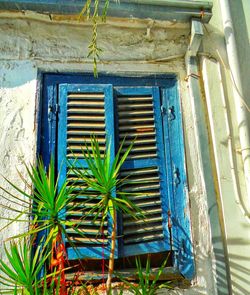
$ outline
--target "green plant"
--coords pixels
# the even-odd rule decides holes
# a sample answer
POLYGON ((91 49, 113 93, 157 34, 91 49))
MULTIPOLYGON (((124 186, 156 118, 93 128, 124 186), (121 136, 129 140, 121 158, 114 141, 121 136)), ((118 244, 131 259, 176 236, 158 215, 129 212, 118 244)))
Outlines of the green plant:
MULTIPOLYGON (((25 186, 29 188, 29 192, 18 187, 12 182, 5 178, 6 181, 13 187, 17 194, 14 194, 2 187, 0 188, 9 196, 8 199, 12 201, 13 205, 6 208, 17 216, 8 218, 9 223, 1 229, 5 228, 14 222, 29 222, 29 229, 27 232, 13 236, 10 239, 29 237, 33 240, 37 237, 39 247, 42 247, 42 251, 45 257, 49 256, 49 261, 43 261, 50 269, 52 273, 55 269, 60 273, 61 281, 65 281, 64 273, 66 253, 62 237, 63 234, 67 236, 65 229, 65 226, 71 227, 76 230, 73 223, 65 220, 64 215, 62 213, 66 208, 70 208, 70 204, 74 200, 75 196, 71 193, 73 189, 66 180, 59 189, 58 184, 58 180, 59 176, 55 178, 55 168, 54 161, 52 158, 47 172, 41 160, 39 160, 37 166, 29 166, 25 165, 28 177, 27 181, 19 172, 19 174, 25 186), (46 238, 41 240, 38 236, 40 232, 46 232, 46 238), (24 207, 21 207, 21 203, 24 203, 24 207), (17 203, 21 209, 18 210, 17 203), (30 204, 32 204, 32 211, 30 208, 30 204)), ((12 247, 14 250, 14 243, 12 247)), ((64 284, 60 286, 63 288, 64 284)), ((3 196, 3 198, 8 198, 3 196)))
POLYGON ((168 255, 167 257, 159 268, 156 274, 152 275, 152 272, 150 264, 150 256, 148 256, 147 259, 145 268, 142 267, 142 264, 140 258, 136 257, 136 272, 135 274, 137 278, 138 276, 138 283, 133 283, 125 279, 121 276, 118 273, 117 275, 124 284, 125 286, 129 287, 130 290, 133 294, 138 295, 152 295, 156 294, 157 290, 161 289, 162 288, 167 288, 171 289, 171 286, 169 282, 159 283, 160 276, 161 276, 163 272, 168 260, 168 255))
MULTIPOLYGON (((53 294, 59 295, 74 294, 95 294, 96 290, 89 289, 87 285, 82 284, 79 292, 71 285, 67 287, 65 277, 65 258, 66 252, 62 238, 63 234, 67 236, 65 226, 72 228, 79 234, 84 235, 73 222, 66 221, 61 211, 74 210, 74 202, 77 197, 71 180, 65 180, 61 187, 58 187, 58 179, 55 175, 55 166, 52 158, 47 172, 40 159, 37 166, 26 166, 28 181, 20 174, 22 181, 30 190, 29 192, 20 188, 5 178, 8 183, 16 190, 17 194, 12 193, 1 186, 1 189, 8 195, 8 199, 12 201, 13 205, 7 208, 17 216, 8 219, 8 226, 14 222, 29 222, 30 228, 26 233, 19 234, 10 238, 10 251, 5 245, 5 253, 9 263, 0 260, 0 269, 3 273, 0 277, 0 282, 7 287, 2 290, 2 294, 48 295, 53 294), (37 236, 44 231, 48 234, 42 239, 37 236), (37 243, 36 250, 32 251, 35 239, 37 243), (21 202, 25 204, 24 209, 19 209, 21 202), (37 275, 43 271, 43 275, 39 280, 37 275), (33 211, 29 210, 31 201, 33 205, 33 211), (15 239, 21 240, 16 243, 15 239)), ((97 192, 98 203, 88 210, 85 209, 83 219, 92 216, 94 222, 101 213, 102 217, 100 227, 101 232, 105 221, 110 216, 112 220, 112 228, 108 278, 106 284, 107 295, 111 293, 111 282, 114 270, 114 253, 116 245, 117 212, 128 214, 136 219, 144 218, 143 213, 129 198, 130 194, 122 191, 122 186, 129 181, 127 177, 123 178, 118 177, 120 170, 133 146, 133 142, 124 152, 122 143, 114 159, 111 158, 111 145, 102 153, 97 139, 92 136, 90 145, 86 144, 82 152, 88 168, 75 169, 73 164, 71 168, 77 177, 77 181, 82 182, 87 194, 89 188, 97 192)), ((150 281, 150 263, 148 259, 145 272, 142 268, 140 260, 136 260, 139 285, 134 285, 121 279, 136 294, 142 295, 146 294, 153 295, 155 291, 164 284, 158 286, 157 282, 167 262, 161 266, 153 281, 150 281)), ((80 163, 76 166, 80 168, 80 163)))
MULTIPOLYGON (((85 14, 87 18, 87 20, 92 19, 93 26, 92 27, 92 38, 90 44, 89 42, 88 51, 88 57, 92 57, 93 59, 93 68, 94 76, 98 78, 98 74, 97 63, 100 57, 100 52, 101 54, 102 50, 99 46, 98 48, 97 40, 98 32, 98 25, 99 21, 106 22, 106 18, 110 0, 105 0, 101 15, 101 17, 99 16, 100 6, 100 1, 98 0, 86 0, 86 2, 81 12, 80 11, 79 19, 81 19, 85 14), (91 6, 93 4, 94 8, 92 14, 91 11, 91 6)), ((115 2, 119 2, 119 0, 115 0, 115 2)))
POLYGON ((0 258, 0 269, 2 274, 0 276, 0 283, 6 287, 6 289, 2 290, 2 293, 11 294, 15 293, 15 291, 18 295, 21 290, 26 294, 34 295, 39 294, 38 291, 40 289, 42 281, 38 280, 38 276, 44 266, 49 254, 45 255, 41 245, 37 246, 34 252, 33 245, 27 239, 23 239, 17 242, 13 241, 10 242, 9 251, 5 244, 4 250, 8 261, 8 265, 0 258))
MULTIPOLYGON (((112 224, 111 245, 109 261, 109 268, 108 277, 106 285, 108 295, 111 289, 111 282, 114 269, 114 257, 116 237, 117 219, 117 212, 122 212, 128 214, 136 219, 141 218, 143 215, 141 209, 129 200, 129 195, 121 190, 122 185, 127 181, 127 178, 119 178, 120 169, 127 157, 133 146, 133 141, 122 155, 123 143, 121 145, 113 161, 111 159, 111 145, 109 144, 107 149, 102 155, 97 138, 93 137, 91 138, 90 147, 86 142, 85 149, 82 149, 83 156, 87 164, 87 169, 75 169, 72 166, 72 169, 80 180, 86 185, 86 190, 90 189, 95 191, 99 194, 93 198, 100 198, 100 201, 88 211, 85 211, 85 216, 90 216, 94 215, 93 220, 94 222, 101 213, 102 219, 100 227, 102 231, 103 224, 109 215, 112 219, 112 224)), ((79 167, 81 167, 79 162, 79 167)))

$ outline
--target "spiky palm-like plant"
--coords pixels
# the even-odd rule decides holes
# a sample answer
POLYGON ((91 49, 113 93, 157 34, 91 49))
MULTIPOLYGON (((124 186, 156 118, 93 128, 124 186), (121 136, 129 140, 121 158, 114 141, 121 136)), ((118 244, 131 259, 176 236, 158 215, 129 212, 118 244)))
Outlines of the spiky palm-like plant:
POLYGON ((0 269, 1 273, 0 278, 0 283, 6 287, 1 289, 1 294, 19 294, 22 290, 22 294, 26 294, 33 295, 39 294, 39 290, 42 284, 42 281, 38 279, 39 272, 43 269, 49 254, 45 255, 41 245, 39 245, 34 252, 32 243, 27 239, 21 239, 19 242, 11 241, 8 249, 6 244, 4 248, 5 252, 8 262, 8 264, 1 259, 0 260, 0 269))
MULTIPOLYGON (((86 186, 86 191, 89 189, 93 190, 98 193, 94 198, 101 199, 92 208, 87 211, 84 211, 85 216, 93 216, 93 222, 101 215, 102 216, 100 228, 101 230, 108 217, 111 217, 112 221, 111 244, 109 262, 108 276, 106 284, 107 292, 109 295, 111 288, 111 282, 114 269, 114 256, 116 243, 117 213, 120 212, 125 213, 136 219, 141 218, 143 215, 141 209, 132 202, 129 198, 129 194, 121 190, 123 184, 129 180, 127 178, 120 178, 119 174, 121 167, 124 163, 133 146, 133 142, 122 155, 123 144, 122 143, 115 157, 112 162, 111 155, 111 147, 110 143, 102 155, 97 138, 93 137, 91 139, 90 145, 85 144, 85 149, 82 149, 83 157, 87 164, 87 168, 77 169, 72 168, 72 169, 78 177, 86 186)), ((80 162, 76 167, 81 167, 80 162)))
POLYGON ((150 264, 150 255, 148 255, 145 268, 142 265, 141 261, 139 257, 136 257, 136 269, 135 276, 138 277, 138 283, 134 283, 125 279, 124 278, 124 277, 118 275, 119 278, 130 291, 132 294, 139 295, 156 295, 158 290, 163 288, 172 289, 172 286, 171 281, 163 282, 159 282, 160 276, 161 276, 168 261, 169 255, 168 255, 154 275, 152 275, 152 270, 150 264))
MULTIPOLYGON (((13 203, 7 207, 1 203, 2 207, 9 210, 14 217, 5 218, 1 217, 3 219, 8 219, 8 224, 2 230, 15 222, 29 222, 29 231, 16 235, 9 239, 29 237, 33 240, 36 238, 38 245, 42 246, 42 250, 45 256, 49 253, 50 261, 45 263, 50 267, 50 271, 56 270, 61 272, 61 280, 64 281, 64 264, 66 252, 62 238, 63 233, 67 236, 65 227, 72 227, 73 230, 77 230, 72 222, 65 220, 62 212, 70 208, 70 205, 76 196, 71 194, 73 189, 66 180, 59 189, 58 184, 58 176, 56 179, 54 161, 52 158, 47 172, 42 161, 39 159, 37 166, 32 166, 25 165, 28 177, 26 180, 19 172, 22 181, 29 190, 24 190, 20 188, 6 178, 5 179, 13 188, 16 194, 9 191, 2 187, 0 187, 5 193, 2 197, 13 203), (46 234, 46 238, 39 241, 39 236, 46 234), (32 203, 32 210, 29 208, 32 203)), ((63 290, 63 284, 61 284, 61 294, 67 294, 63 290)))

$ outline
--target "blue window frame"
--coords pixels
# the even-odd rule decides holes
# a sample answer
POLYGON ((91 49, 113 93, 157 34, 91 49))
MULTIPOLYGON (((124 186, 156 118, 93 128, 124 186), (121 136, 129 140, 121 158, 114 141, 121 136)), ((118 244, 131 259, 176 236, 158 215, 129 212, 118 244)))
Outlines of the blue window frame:
MULTIPOLYGON (((185 166, 184 146, 182 122, 177 79, 173 76, 158 76, 124 77, 104 75, 95 80, 91 75, 53 74, 44 74, 44 78, 40 146, 40 153, 47 165, 52 153, 55 157, 60 175, 60 182, 64 181, 67 171, 67 163, 64 158, 71 159, 72 153, 78 154, 81 144, 81 137, 87 138, 93 133, 97 135, 104 149, 108 138, 112 143, 112 155, 115 156, 115 151, 122 139, 126 136, 127 145, 136 135, 136 140, 132 150, 121 170, 122 175, 133 175, 134 180, 147 179, 139 186, 132 185, 126 190, 145 192, 145 196, 140 195, 135 201, 146 213, 146 219, 141 223, 130 220, 128 216, 119 216, 118 223, 119 238, 115 255, 116 258, 151 253, 171 251, 172 255, 173 267, 177 268, 182 275, 191 280, 194 274, 194 266, 190 233, 190 223, 187 213, 186 193, 187 184, 185 166)), ((109 240, 103 248, 103 241, 93 241, 91 234, 89 240, 82 241, 76 237, 77 251, 68 245, 69 259, 84 258, 100 258, 109 256, 109 240)), ((84 159, 80 159, 81 165, 85 166, 84 159)), ((107 222, 107 232, 111 223, 107 222)))

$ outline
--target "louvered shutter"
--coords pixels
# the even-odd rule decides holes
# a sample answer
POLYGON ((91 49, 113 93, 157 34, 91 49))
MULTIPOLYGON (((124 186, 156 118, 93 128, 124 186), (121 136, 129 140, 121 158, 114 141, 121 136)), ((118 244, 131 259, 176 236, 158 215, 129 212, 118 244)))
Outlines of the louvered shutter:
POLYGON ((137 255, 145 253, 155 253, 163 251, 170 250, 169 239, 169 234, 167 224, 167 213, 169 206, 169 201, 167 193, 167 183, 163 140, 162 123, 160 105, 160 93, 158 87, 135 87, 131 88, 119 87, 115 91, 118 116, 118 134, 120 144, 125 136, 125 149, 135 137, 136 138, 133 148, 121 170, 121 177, 129 176, 129 182, 122 187, 123 191, 133 193, 130 199, 143 210, 145 216, 144 219, 136 220, 127 215, 123 215, 122 220, 122 248, 120 252, 122 256, 128 256, 137 255))
POLYGON ((70 239, 65 238, 67 249, 69 259, 84 258, 105 258, 109 257, 110 242, 107 236, 110 234, 111 220, 108 220, 104 227, 104 235, 100 234, 100 221, 101 217, 95 222, 93 222, 93 217, 89 216, 83 219, 84 214, 84 210, 88 210, 97 200, 88 201, 90 195, 95 195, 95 191, 82 192, 83 184, 76 181, 76 177, 73 172, 69 171, 68 163, 65 158, 70 162, 74 163, 74 155, 78 157, 78 162, 80 165, 76 169, 80 167, 88 168, 86 162, 83 158, 81 152, 85 142, 90 142, 90 135, 96 135, 99 141, 102 152, 106 147, 106 143, 111 140, 111 161, 115 154, 114 143, 114 121, 113 98, 113 92, 112 85, 91 85, 61 84, 59 87, 59 111, 58 134, 58 168, 60 172, 59 187, 66 177, 74 183, 75 191, 78 195, 74 205, 74 210, 66 210, 66 212, 62 212, 67 220, 75 222, 77 229, 81 231, 85 236, 82 236, 71 229, 66 228, 67 235, 70 239), (75 247, 71 247, 73 242, 75 247))

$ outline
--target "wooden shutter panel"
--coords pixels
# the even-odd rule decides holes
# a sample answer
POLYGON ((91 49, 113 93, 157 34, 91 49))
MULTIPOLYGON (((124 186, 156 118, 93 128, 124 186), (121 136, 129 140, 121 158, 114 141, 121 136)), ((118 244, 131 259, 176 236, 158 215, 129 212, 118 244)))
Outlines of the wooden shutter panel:
POLYGON ((123 186, 123 190, 127 192, 132 192, 131 200, 137 204, 144 211, 145 219, 135 220, 129 216, 123 215, 122 229, 123 243, 123 249, 121 249, 121 256, 128 256, 146 253, 153 253, 170 250, 168 229, 167 224, 167 213, 169 206, 167 191, 166 175, 164 149, 162 133, 162 124, 160 108, 160 93, 158 87, 141 87, 123 88, 116 88, 116 97, 118 116, 118 124, 119 142, 121 143, 125 136, 125 149, 136 136, 135 142, 131 152, 123 166, 121 172, 121 177, 129 175, 129 180, 133 180, 138 183, 128 183, 123 186))
MULTIPOLYGON (((100 232, 100 224, 101 216, 93 223, 93 217, 89 216, 83 219, 84 211, 89 209, 97 200, 88 200, 91 195, 96 195, 96 191, 83 192, 83 185, 80 181, 76 182, 76 177, 73 172, 70 172, 66 159, 73 164, 74 160, 74 155, 78 157, 78 161, 79 165, 76 169, 88 168, 86 162, 82 157, 81 150, 84 146, 85 141, 90 142, 91 135, 97 136, 99 142, 102 150, 104 151, 109 140, 114 138, 114 122, 113 99, 113 92, 112 85, 92 85, 62 84, 59 88, 59 112, 58 135, 58 167, 60 171, 59 187, 66 177, 75 185, 75 191, 78 195, 74 205, 74 210, 67 210, 63 213, 66 219, 75 223, 78 230, 82 232, 83 236, 66 227, 66 235, 65 240, 69 259, 84 258, 105 258, 109 257, 109 243, 108 235, 110 231, 110 220, 104 225, 104 236, 100 232), (75 247, 71 247, 73 243, 75 247)), ((111 156, 114 157, 114 139, 111 145, 111 156)))
POLYGON ((164 109, 169 110, 169 112, 163 116, 163 125, 165 141, 169 143, 166 147, 166 153, 168 156, 168 168, 169 182, 171 182, 168 187, 172 198, 171 207, 172 230, 173 240, 173 250, 177 253, 174 257, 174 264, 181 274, 188 279, 193 279, 195 271, 192 242, 191 238, 189 214, 187 214, 188 203, 187 196, 187 184, 185 162, 184 141, 182 121, 181 106, 176 83, 171 86, 163 90, 162 104, 164 109), (170 153, 167 152, 168 149, 170 153))

